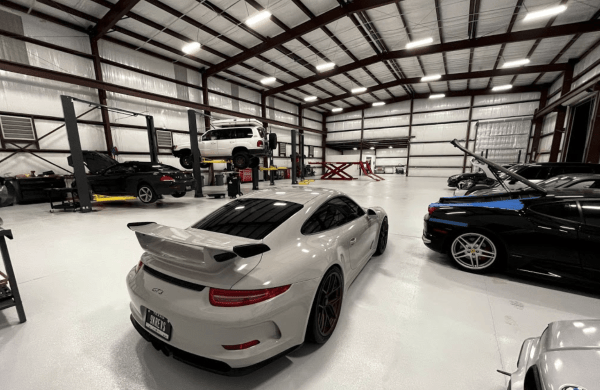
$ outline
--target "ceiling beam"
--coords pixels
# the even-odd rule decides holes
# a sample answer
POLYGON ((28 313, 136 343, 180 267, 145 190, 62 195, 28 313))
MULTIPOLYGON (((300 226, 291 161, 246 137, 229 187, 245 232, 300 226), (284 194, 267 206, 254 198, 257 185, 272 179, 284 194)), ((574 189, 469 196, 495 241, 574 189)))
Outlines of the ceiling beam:
POLYGON ((137 4, 142 0, 119 0, 115 5, 114 3, 109 10, 93 28, 90 33, 93 40, 96 41, 102 37, 112 29, 117 23, 124 16, 137 4))
POLYGON ((190 108, 242 118, 251 119, 255 119, 275 125, 317 133, 322 133, 322 131, 275 120, 264 118, 235 111, 224 109, 214 106, 207 105, 154 93, 144 91, 79 76, 18 63, 10 61, 0 60, 0 70, 66 83, 94 89, 103 89, 111 92, 174 105, 186 108, 190 108))
MULTIPOLYGON (((479 89, 477 90, 449 91, 445 93, 447 97, 474 96, 478 96, 498 94, 498 92, 494 92, 489 89, 479 89)), ((540 92, 550 86, 548 85, 537 85, 533 86, 513 87, 510 92, 511 93, 540 92)), ((420 93, 413 96, 402 96, 382 101, 387 104, 388 104, 415 99, 427 99, 430 94, 428 93, 420 93)), ((365 109, 371 108, 372 104, 366 104, 364 105, 356 106, 345 109, 339 113, 323 113, 323 117, 327 117, 352 112, 359 111, 365 109)))
POLYGON ((329 71, 293 82, 270 90, 265 94, 270 95, 278 93, 329 77, 383 61, 396 58, 408 58, 412 57, 467 49, 481 47, 491 46, 503 43, 521 42, 541 38, 546 38, 583 33, 600 31, 600 24, 595 21, 588 21, 544 28, 534 29, 482 37, 471 40, 464 40, 431 45, 417 48, 399 50, 370 57, 361 60, 347 65, 341 66, 329 71))
MULTIPOLYGON (((546 72, 563 71, 567 68, 568 64, 553 64, 549 65, 543 65, 524 67, 492 70, 471 72, 457 73, 442 76, 438 81, 451 81, 502 76, 546 72)), ((407 78, 385 83, 380 86, 373 86, 368 89, 372 91, 376 91, 385 88, 389 88, 401 85, 422 83, 420 77, 407 78)), ((316 105, 329 103, 356 95, 351 93, 336 96, 318 101, 304 104, 303 107, 308 108, 316 105)))
POLYGON ((273 38, 269 38, 264 42, 210 68, 207 73, 210 76, 227 69, 240 63, 281 45, 289 41, 315 30, 350 14, 364 10, 374 8, 393 3, 397 0, 358 0, 343 7, 337 7, 320 15, 273 38))

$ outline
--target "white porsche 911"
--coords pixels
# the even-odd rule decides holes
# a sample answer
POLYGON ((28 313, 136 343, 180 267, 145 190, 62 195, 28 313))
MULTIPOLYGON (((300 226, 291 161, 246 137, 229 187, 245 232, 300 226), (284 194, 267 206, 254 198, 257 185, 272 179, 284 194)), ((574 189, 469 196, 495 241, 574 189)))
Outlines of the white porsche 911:
POLYGON ((325 343, 335 330, 341 312, 344 293, 372 256, 382 254, 387 247, 388 221, 385 211, 379 207, 363 209, 343 193, 327 189, 286 187, 257 191, 232 201, 186 229, 163 226, 152 222, 132 223, 127 226, 135 232, 144 252, 139 262, 127 275, 132 323, 139 333, 157 349, 177 359, 201 368, 228 375, 241 375, 260 367, 300 346, 306 339, 318 343, 325 343))

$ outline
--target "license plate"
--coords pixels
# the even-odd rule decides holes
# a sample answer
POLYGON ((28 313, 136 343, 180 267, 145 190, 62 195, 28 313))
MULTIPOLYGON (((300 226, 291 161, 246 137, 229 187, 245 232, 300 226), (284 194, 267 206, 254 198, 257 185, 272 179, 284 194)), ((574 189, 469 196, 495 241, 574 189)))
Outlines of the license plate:
POLYGON ((168 320, 163 316, 151 310, 147 309, 146 312, 145 327, 150 330, 154 333, 168 341, 170 340, 172 327, 168 320))
POLYGON ((191 191, 192 190, 192 186, 186 186, 186 191, 191 191))

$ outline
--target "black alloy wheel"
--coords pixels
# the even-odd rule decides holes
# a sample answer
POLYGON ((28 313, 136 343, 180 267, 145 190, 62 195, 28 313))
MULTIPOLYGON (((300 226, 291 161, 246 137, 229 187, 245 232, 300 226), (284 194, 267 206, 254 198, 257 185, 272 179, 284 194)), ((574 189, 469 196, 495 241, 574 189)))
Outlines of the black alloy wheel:
POLYGON ((148 204, 156 202, 158 200, 158 196, 151 186, 147 184, 143 183, 138 188, 138 199, 143 203, 148 204))
POLYGON ((193 167, 193 157, 190 153, 190 155, 187 155, 180 157, 179 161, 180 161, 181 166, 187 169, 192 169, 193 167))
POLYGON ((324 277, 319 286, 312 308, 307 333, 308 337, 316 343, 321 344, 325 343, 330 337, 335 329, 340 317, 343 299, 343 293, 344 289, 342 272, 337 268, 331 268, 324 277))
POLYGON ((374 254, 376 256, 383 254, 387 246, 388 238, 388 232, 389 228, 388 223, 388 219, 389 218, 385 217, 381 225, 377 248, 374 254))
POLYGON ((236 169, 247 169, 250 163, 250 157, 248 154, 244 153, 238 153, 233 156, 233 163, 236 169))

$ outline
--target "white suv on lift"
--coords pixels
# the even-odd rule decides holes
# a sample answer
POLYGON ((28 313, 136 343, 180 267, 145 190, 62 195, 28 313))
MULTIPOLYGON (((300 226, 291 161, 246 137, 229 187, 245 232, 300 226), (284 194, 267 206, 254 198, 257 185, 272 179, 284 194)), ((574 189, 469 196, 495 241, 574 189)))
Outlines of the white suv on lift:
MULTIPOLYGON (((216 159, 232 159, 235 167, 240 169, 244 169, 250 166, 253 157, 264 156, 268 156, 270 149, 274 149, 277 146, 276 135, 272 133, 268 135, 261 122, 252 119, 246 120, 227 119, 211 121, 211 125, 216 127, 208 131, 203 134, 199 143, 200 155, 205 158, 216 159)), ((193 160, 189 142, 183 144, 174 146, 173 151, 174 156, 179 157, 181 165, 187 169, 191 169, 193 160)))

